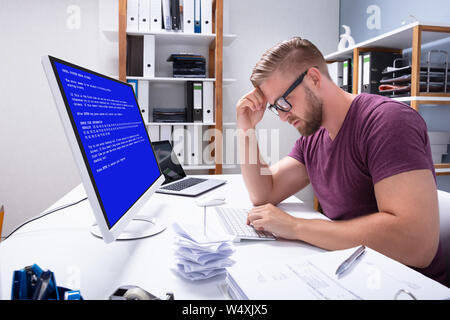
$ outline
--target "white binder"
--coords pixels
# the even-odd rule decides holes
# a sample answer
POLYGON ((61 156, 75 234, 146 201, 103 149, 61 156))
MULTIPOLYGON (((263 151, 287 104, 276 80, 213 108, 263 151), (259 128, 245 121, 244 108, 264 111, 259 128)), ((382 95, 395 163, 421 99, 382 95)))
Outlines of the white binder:
POLYGON ((362 80, 363 74, 363 55, 359 55, 359 62, 358 79, 358 93, 359 95, 362 91, 362 87, 363 79, 362 80))
POLYGON ((143 76, 146 77, 155 77, 155 35, 144 35, 144 41, 143 48, 144 46, 143 59, 143 76))
POLYGON ((206 34, 212 34, 212 0, 201 0, 201 33, 206 34))
POLYGON ((180 125, 175 125, 177 126, 173 126, 173 132, 172 136, 173 140, 173 149, 179 161, 179 163, 183 165, 185 162, 185 131, 184 126, 180 125))
POLYGON ((127 31, 132 32, 136 32, 138 31, 139 21, 139 17, 138 19, 139 13, 139 0, 128 0, 127 3, 127 31))
POLYGON ((150 0, 139 0, 139 19, 138 28, 139 32, 149 32, 150 30, 150 0))
POLYGON ((142 115, 144 122, 149 122, 149 81, 142 80, 138 80, 138 102, 142 115))
POLYGON ((203 81, 203 123, 209 124, 213 124, 214 122, 214 83, 209 81, 205 81, 204 83, 203 81))
POLYGON ((167 140, 171 142, 172 140, 172 126, 170 125, 161 125, 160 128, 160 140, 167 140))
POLYGON ((161 0, 150 0, 150 29, 152 32, 155 31, 161 31, 162 29, 161 5, 161 0))
POLYGON ((148 128, 148 131, 151 142, 160 141, 160 129, 158 125, 150 125, 146 128, 148 128))
POLYGON ((170 0, 162 0, 162 16, 164 25, 164 29, 168 31, 171 31, 172 29, 171 17, 170 10, 170 0))
POLYGON ((186 159, 187 163, 191 165, 197 165, 201 164, 202 154, 202 126, 188 125, 187 128, 185 140, 186 140, 186 154, 187 152, 186 159))
POLYGON ((183 32, 186 33, 194 33, 194 0, 184 0, 183 5, 183 32))

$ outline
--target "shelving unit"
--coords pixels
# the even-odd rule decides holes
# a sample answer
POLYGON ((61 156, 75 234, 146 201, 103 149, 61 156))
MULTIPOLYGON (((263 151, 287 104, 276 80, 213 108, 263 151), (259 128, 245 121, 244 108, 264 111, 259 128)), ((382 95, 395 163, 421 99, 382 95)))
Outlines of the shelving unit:
MULTIPOLYGON (((215 115, 215 121, 213 124, 193 123, 159 123, 149 122, 145 125, 189 125, 210 126, 222 133, 224 124, 223 121, 223 85, 235 81, 235 79, 223 79, 223 46, 229 45, 237 36, 230 34, 223 34, 223 0, 213 0, 213 34, 197 34, 178 32, 159 31, 141 32, 127 32, 127 0, 119 0, 119 29, 118 33, 119 45, 119 80, 124 81, 128 79, 141 80, 157 83, 180 83, 188 81, 209 81, 214 82, 215 95, 214 99, 215 115), (127 77, 126 73, 127 49, 127 36, 142 36, 147 34, 155 35, 155 46, 170 44, 183 45, 199 45, 208 47, 208 78, 183 78, 161 77, 150 78, 146 77, 127 77)), ((186 170, 201 169, 210 169, 210 173, 221 174, 223 168, 228 166, 222 166, 223 150, 223 141, 222 134, 213 138, 214 148, 215 165, 206 165, 186 166, 186 170)), ((112 31, 103 31, 107 37, 112 37, 114 32, 112 31)))
MULTIPOLYGON (((353 75, 352 73, 353 84, 352 89, 354 94, 358 94, 359 72, 359 55, 364 52, 373 51, 379 51, 399 53, 401 54, 403 50, 412 48, 411 75, 411 96, 405 97, 394 98, 395 100, 407 103, 413 108, 418 111, 420 105, 429 104, 446 105, 450 105, 450 93, 432 93, 420 92, 420 72, 421 50, 422 45, 428 43, 436 41, 450 36, 450 25, 438 25, 415 22, 392 31, 357 44, 349 48, 325 56, 325 60, 329 63, 340 61, 353 58, 353 75)), ((450 164, 443 163, 441 164, 435 164, 436 175, 450 175, 450 164)))

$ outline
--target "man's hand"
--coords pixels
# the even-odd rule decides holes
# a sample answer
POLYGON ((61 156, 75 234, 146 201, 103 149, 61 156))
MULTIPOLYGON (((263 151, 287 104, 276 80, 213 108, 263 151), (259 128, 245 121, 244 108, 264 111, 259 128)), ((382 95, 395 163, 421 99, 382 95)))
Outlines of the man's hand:
POLYGON ((247 219, 247 224, 250 225, 251 224, 256 230, 261 231, 265 231, 270 232, 279 237, 294 240, 299 238, 296 234, 296 224, 298 223, 298 219, 288 214, 282 210, 271 204, 265 204, 265 205, 254 207, 249 213, 247 219))
POLYGON ((266 107, 267 101, 264 95, 260 89, 256 88, 255 89, 243 96, 238 102, 236 107, 237 119, 237 128, 245 131, 248 129, 255 129, 256 124, 260 122, 264 114, 266 107))

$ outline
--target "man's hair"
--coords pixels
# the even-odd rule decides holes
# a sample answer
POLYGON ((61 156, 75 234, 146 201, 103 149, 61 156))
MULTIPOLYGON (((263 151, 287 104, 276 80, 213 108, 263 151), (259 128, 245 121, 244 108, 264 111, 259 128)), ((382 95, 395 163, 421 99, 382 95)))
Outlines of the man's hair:
POLYGON ((324 76, 330 79, 326 62, 322 54, 316 46, 306 39, 302 39, 299 37, 294 37, 289 40, 284 41, 279 43, 265 52, 257 63, 253 69, 250 79, 252 83, 255 87, 259 87, 274 71, 278 70, 282 72, 298 73, 298 76, 310 67, 316 66, 324 76))

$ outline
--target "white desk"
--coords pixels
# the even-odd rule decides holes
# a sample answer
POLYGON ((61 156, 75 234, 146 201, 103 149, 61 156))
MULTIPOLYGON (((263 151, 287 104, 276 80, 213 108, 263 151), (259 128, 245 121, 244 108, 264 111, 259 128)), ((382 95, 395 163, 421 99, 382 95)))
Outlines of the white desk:
MULTIPOLYGON (((170 224, 175 221, 187 221, 194 223, 203 224, 203 208, 197 207, 194 198, 158 194, 154 194, 142 213, 156 214, 167 222, 169 226, 164 232, 149 238, 130 241, 118 241, 108 244, 90 234, 90 228, 94 221, 89 202, 87 201, 51 214, 25 226, 8 239, 0 243, 0 299, 10 299, 12 278, 13 271, 35 263, 42 268, 53 270, 58 285, 80 290, 85 299, 107 299, 120 285, 137 285, 162 298, 166 292, 173 292, 176 299, 225 299, 218 287, 224 282, 225 276, 219 276, 212 279, 193 282, 182 278, 170 270, 173 264, 173 252, 172 245, 175 234, 170 224)), ((299 241, 276 240, 278 241, 249 241, 236 244, 236 251, 232 257, 240 264, 257 265, 261 263, 324 251, 299 241)), ((223 175, 219 178, 228 180, 226 184, 210 192, 210 194, 224 195, 226 199, 226 206, 241 207, 252 207, 241 175, 223 175)), ((282 209, 296 216, 315 218, 324 218, 321 214, 313 211, 295 197, 290 197, 281 204, 282 209)), ((86 196, 83 186, 79 185, 47 210, 79 200, 86 196)), ((207 223, 217 223, 213 215, 208 215, 207 223)), ((207 208, 209 213, 213 208, 207 208)))

